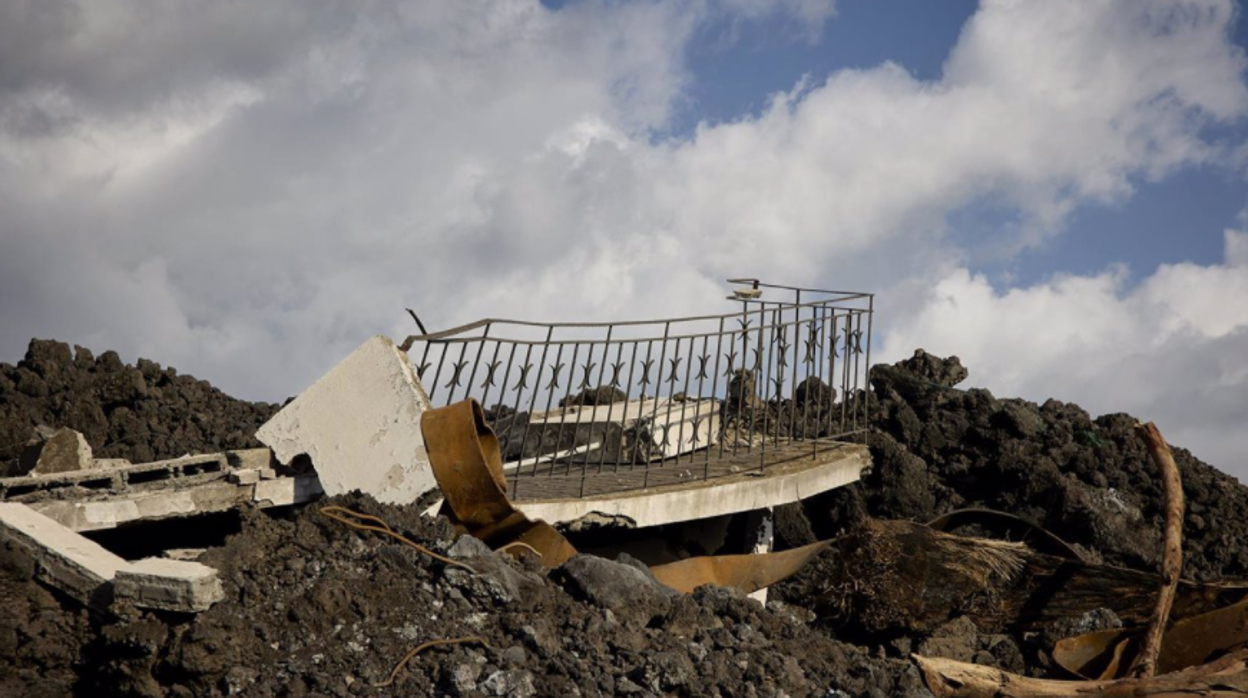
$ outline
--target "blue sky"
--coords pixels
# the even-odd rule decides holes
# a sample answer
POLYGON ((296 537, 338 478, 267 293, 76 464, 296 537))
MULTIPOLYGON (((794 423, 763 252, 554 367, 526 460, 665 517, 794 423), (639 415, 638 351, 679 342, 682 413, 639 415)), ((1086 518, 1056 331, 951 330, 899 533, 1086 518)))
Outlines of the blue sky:
POLYGON ((752 276, 791 284, 875 291, 878 312, 873 357, 894 361, 918 349, 963 357, 974 384, 1000 395, 1078 402, 1094 414, 1123 411, 1158 422, 1167 438, 1248 479, 1248 223, 1241 215, 1248 202, 1248 27, 1235 0, 587 0, 544 4, 538 0, 295 0, 179 4, 128 0, 0 2, 0 361, 16 361, 31 337, 48 337, 173 365, 241 397, 279 401, 300 391, 372 334, 406 335, 411 306, 434 328, 490 316, 550 320, 607 320, 722 311, 725 277, 752 276))

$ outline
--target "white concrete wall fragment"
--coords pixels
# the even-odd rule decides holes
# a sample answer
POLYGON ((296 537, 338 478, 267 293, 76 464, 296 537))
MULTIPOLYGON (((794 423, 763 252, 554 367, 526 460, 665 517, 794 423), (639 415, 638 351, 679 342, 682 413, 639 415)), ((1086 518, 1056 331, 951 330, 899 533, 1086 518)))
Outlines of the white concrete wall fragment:
POLYGON ((206 610, 214 603, 224 598, 223 589, 216 569, 197 562, 153 557, 131 563, 117 572, 114 583, 115 597, 119 600, 127 600, 139 607, 180 612, 197 612, 206 610))
POLYGON ((34 559, 41 579, 86 604, 100 608, 107 607, 112 599, 112 582, 119 571, 129 563, 94 542, 64 527, 54 520, 18 503, 0 503, 0 538, 26 550, 34 559))
POLYGON ((386 503, 409 503, 436 486, 420 428, 420 417, 431 405, 406 355, 384 336, 373 336, 260 428, 256 437, 272 449, 279 462, 288 463, 301 453, 309 455, 326 495, 338 495, 358 489, 386 503))

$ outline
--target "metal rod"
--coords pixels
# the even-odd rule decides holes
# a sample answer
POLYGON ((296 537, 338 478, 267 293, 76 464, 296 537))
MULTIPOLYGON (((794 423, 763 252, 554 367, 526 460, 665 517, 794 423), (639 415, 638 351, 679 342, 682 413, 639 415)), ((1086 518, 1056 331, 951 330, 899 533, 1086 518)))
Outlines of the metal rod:
MULTIPOLYGON (((694 349, 693 344, 694 340, 690 339, 688 360, 685 364, 685 373, 682 392, 684 398, 681 402, 680 424, 678 432, 678 447, 675 454, 674 464, 679 465, 680 457, 684 442, 684 431, 687 405, 689 400, 689 385, 693 360, 694 349)), ((695 426, 691 446, 692 448, 696 443, 697 439, 695 426)), ((699 402, 695 404, 695 418, 696 420, 697 407, 700 403, 700 397, 697 397, 699 402)), ((690 458, 692 460, 694 452, 691 447, 690 458)), ((679 352, 679 339, 678 344, 678 354, 679 352)))
MULTIPOLYGON (((636 361, 639 344, 638 342, 633 342, 631 356, 629 364, 629 375, 625 390, 627 398, 631 395, 632 386, 635 373, 636 361)), ((631 472, 633 468, 633 462, 636 458, 635 452, 636 444, 634 444, 633 449, 630 449, 629 462, 631 472)), ((626 399, 623 411, 622 424, 626 424, 628 417, 628 399, 626 399)), ((620 461, 623 459, 623 454, 625 443, 621 445, 621 456, 616 459, 615 468, 615 473, 619 472, 620 461)), ((644 401, 644 389, 642 393, 644 401)))
MULTIPOLYGON (((564 398, 561 402, 560 429, 556 441, 555 449, 560 449, 564 429, 567 425, 566 412, 571 399, 580 346, 576 343, 569 368, 567 387, 564 398)), ((577 422, 572 431, 572 447, 575 447, 580 418, 580 410, 577 409, 577 422)), ((565 471, 565 475, 570 474, 571 463, 569 462, 565 471)), ((555 469, 553 462, 549 471, 552 477, 555 469)))
MULTIPOLYGON (((559 375, 563 366, 561 361, 564 345, 559 343, 556 355, 555 363, 552 367, 552 376, 547 388, 548 394, 545 411, 546 419, 545 426, 549 426, 550 415, 553 410, 553 394, 558 385, 559 375)), ((554 449, 559 451, 559 445, 563 432, 564 424, 562 418, 556 431, 554 449)), ((542 437, 539 441, 539 449, 544 442, 549 429, 543 429, 542 437)), ((549 470, 548 474, 553 477, 553 465, 549 470)), ((536 476, 536 464, 534 464, 534 473, 536 476)))
MULTIPOLYGON (((541 379, 544 369, 547 352, 550 344, 543 344, 542 355, 538 363, 538 375, 531 389, 529 408, 529 414, 522 437, 520 449, 520 459, 523 460, 528 438, 533 427, 534 410, 538 393, 541 388, 541 379)), ((554 327, 549 326, 547 333, 548 342, 553 335, 554 327)), ((527 364, 531 368, 532 364, 527 364)), ((534 470, 531 474, 536 474, 534 470)), ((521 377, 527 378, 527 375, 521 377)))
MULTIPOLYGON (((473 362, 473 366, 465 391, 465 399, 470 396, 471 391, 474 385, 477 372, 483 351, 488 338, 489 331, 491 326, 486 324, 480 343, 477 346, 476 356, 473 362)), ((483 408, 487 407, 483 399, 482 404, 483 408)))
MULTIPOLYGON (((483 388, 481 403, 484 410, 490 410, 488 399, 496 377, 497 368, 500 364, 498 361, 498 355, 501 348, 501 342, 495 341, 495 347, 489 363, 486 379, 481 387, 483 388)), ((497 421, 497 411, 495 411, 495 421, 497 421)))
POLYGON ((874 295, 870 295, 868 302, 868 317, 867 340, 866 371, 867 371, 866 384, 864 387, 864 398, 866 414, 864 421, 864 434, 863 443, 869 446, 870 428, 870 401, 872 389, 870 383, 871 360, 870 357, 872 337, 874 306, 874 295))
POLYGON ((797 429, 797 406, 796 393, 798 385, 797 379, 798 373, 798 350, 801 344, 801 290, 796 290, 796 304, 793 310, 794 314, 793 333, 793 355, 792 378, 788 392, 793 396, 789 402, 790 421, 789 437, 792 442, 800 438, 797 429))
MULTIPOLYGON (((725 318, 721 317, 719 321, 719 332, 717 336, 717 340, 714 371, 712 375, 712 388, 711 395, 713 399, 718 400, 718 379, 720 375, 720 361, 723 346, 725 318)), ((727 425, 728 408, 730 401, 730 388, 726 388, 725 397, 719 408, 720 413, 719 456, 722 460, 724 449, 724 441, 728 438, 727 425)), ((711 448, 708 447, 705 459, 704 474, 704 479, 709 479, 709 465, 711 448)), ((727 370, 731 373, 731 365, 727 370)))
MULTIPOLYGON (((612 365, 612 379, 609 385, 613 390, 620 390, 620 385, 618 381, 618 375, 623 366, 622 357, 625 342, 621 341, 617 346, 616 360, 612 365)), ((609 441, 607 441, 608 435, 604 435, 604 445, 600 450, 598 474, 602 472, 608 448, 609 441)), ((618 472, 618 462, 623 456, 623 436, 621 432, 621 441, 616 446, 616 468, 618 472)), ((609 430, 611 423, 615 401, 613 400, 608 406, 606 425, 609 430)), ((623 391, 625 398, 623 409, 627 409, 628 390, 626 385, 623 391)))
MULTIPOLYGON (((602 381, 608 358, 609 348, 614 326, 609 326, 607 330, 598 372, 596 383, 593 387, 595 398, 593 408, 593 415, 597 417, 597 409, 599 400, 602 396, 602 381)), ((579 432, 582 413, 585 407, 585 391, 591 389, 588 385, 589 381, 589 375, 592 365, 588 365, 584 376, 580 402, 575 430, 579 432)), ((579 487, 579 496, 584 497, 586 484, 592 451, 587 451, 581 469, 581 475, 579 487)), ((610 421, 605 423, 603 435, 599 443, 599 450, 605 452, 606 445, 610 430, 610 421)), ((589 351, 591 361, 593 354, 592 344, 589 351)), ((588 429, 592 431, 594 423, 590 422, 588 429)), ((571 459, 569 459, 569 473, 571 468, 571 459)))
MULTIPOLYGON (((670 329, 670 323, 665 323, 664 336, 661 346, 657 385, 652 412, 650 443, 646 444, 652 450, 655 434, 653 430, 657 428, 657 418, 659 406, 659 398, 658 394, 662 384, 662 378, 666 357, 668 341, 667 340, 670 329)), ((665 406, 667 410, 667 418, 664 424, 664 439, 659 445, 661 457, 666 453, 666 443, 668 439, 671 411, 670 395, 669 400, 665 406)), ((648 487, 648 481, 652 456, 648 454, 645 471, 643 475, 643 487, 648 487)))

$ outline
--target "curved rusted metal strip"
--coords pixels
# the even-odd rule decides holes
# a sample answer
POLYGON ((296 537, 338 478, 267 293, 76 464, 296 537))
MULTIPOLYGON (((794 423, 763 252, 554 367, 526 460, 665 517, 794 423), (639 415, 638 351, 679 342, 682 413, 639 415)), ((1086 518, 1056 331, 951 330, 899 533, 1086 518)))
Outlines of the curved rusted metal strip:
MULTIPOLYGON (((1248 598, 1227 607, 1176 621, 1164 634, 1157 669, 1157 673, 1168 673, 1204 663, 1217 654, 1248 644, 1248 598)), ((1127 666, 1129 662, 1115 661, 1112 655, 1116 649, 1126 647, 1129 652, 1138 652, 1138 639, 1142 631, 1139 627, 1100 630, 1061 640, 1056 644, 1052 656, 1061 667, 1077 675, 1088 677, 1110 673, 1109 678, 1116 678, 1119 669, 1127 666)))
POLYGON ((948 532, 961 526, 975 524, 991 528, 1026 531, 1023 542, 1029 547, 1038 552, 1078 561, 1085 561, 1080 552, 1070 544, 1051 532, 1027 520, 1004 512, 987 509, 968 508, 950 512, 930 521, 927 525, 934 530, 948 532))
POLYGON ((538 551, 544 565, 551 568, 558 567, 577 552, 565 538, 545 522, 529 520, 523 513, 513 507, 507 496, 500 449, 497 438, 487 424, 481 407, 473 399, 426 411, 422 416, 421 427, 433 472, 444 496, 444 504, 440 513, 461 529, 495 548, 517 541, 538 551))
POLYGON ((695 557, 650 568, 660 582, 680 592, 691 592, 698 587, 707 584, 735 587, 749 593, 769 586, 794 574, 830 545, 831 541, 822 541, 801 547, 774 553, 728 555, 695 557))

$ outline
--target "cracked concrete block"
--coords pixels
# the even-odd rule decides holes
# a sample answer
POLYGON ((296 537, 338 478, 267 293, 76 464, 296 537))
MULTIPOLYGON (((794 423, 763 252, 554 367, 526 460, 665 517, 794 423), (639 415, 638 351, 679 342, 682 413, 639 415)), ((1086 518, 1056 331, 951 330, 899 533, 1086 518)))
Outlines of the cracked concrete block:
POLYGON ((94 542, 70 530, 54 520, 18 503, 0 503, 0 538, 26 550, 36 562, 39 579, 86 604, 98 608, 106 608, 112 602, 114 577, 129 563, 94 542))
POLYGON ((279 462, 288 463, 301 453, 309 456, 325 493, 331 496, 359 490, 387 503, 410 503, 437 486, 428 459, 419 420, 431 404, 406 355, 384 336, 373 336, 256 431, 257 438, 272 449, 279 462))
POLYGON ((93 466, 92 449, 82 434, 71 429, 61 428, 56 431, 43 445, 34 468, 29 474, 36 475, 43 475, 89 469, 93 466))
POLYGON ((170 611, 197 612, 206 610, 213 604, 225 597, 216 569, 197 562, 154 557, 133 562, 117 572, 114 583, 115 598, 128 600, 138 607, 170 611))

